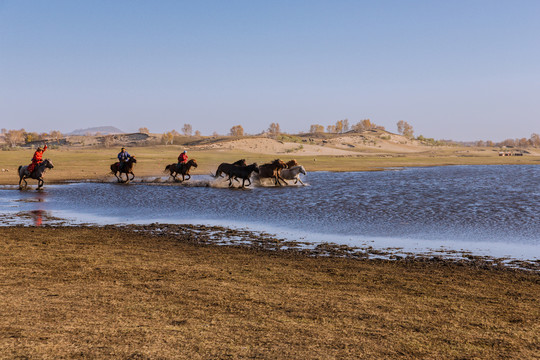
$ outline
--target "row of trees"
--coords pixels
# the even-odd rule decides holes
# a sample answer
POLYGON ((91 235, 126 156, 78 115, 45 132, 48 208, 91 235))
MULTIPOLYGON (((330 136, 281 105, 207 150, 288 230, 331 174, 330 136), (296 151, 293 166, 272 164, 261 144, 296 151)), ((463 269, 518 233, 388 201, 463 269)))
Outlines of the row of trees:
POLYGON ((20 129, 18 130, 14 129, 8 130, 3 127, 0 131, 5 141, 10 147, 14 147, 21 144, 26 144, 31 143, 35 141, 47 140, 48 141, 57 141, 62 138, 63 138, 63 134, 57 130, 53 130, 48 133, 27 132, 25 129, 20 129))
POLYGON ((481 140, 476 142, 475 145, 479 147, 504 147, 502 146, 511 147, 519 147, 523 148, 528 147, 536 147, 536 148, 540 147, 540 135, 536 133, 532 133, 529 139, 525 138, 507 139, 496 143, 490 140, 485 141, 481 140))

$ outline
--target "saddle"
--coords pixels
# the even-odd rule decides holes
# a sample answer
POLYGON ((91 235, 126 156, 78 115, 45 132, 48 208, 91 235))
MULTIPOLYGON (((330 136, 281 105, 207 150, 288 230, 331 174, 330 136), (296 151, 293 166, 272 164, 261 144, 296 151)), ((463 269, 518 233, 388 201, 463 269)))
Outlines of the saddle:
POLYGON ((40 162, 36 164, 33 163, 29 164, 26 170, 27 176, 31 177, 38 174, 35 174, 39 165, 42 162, 40 162))

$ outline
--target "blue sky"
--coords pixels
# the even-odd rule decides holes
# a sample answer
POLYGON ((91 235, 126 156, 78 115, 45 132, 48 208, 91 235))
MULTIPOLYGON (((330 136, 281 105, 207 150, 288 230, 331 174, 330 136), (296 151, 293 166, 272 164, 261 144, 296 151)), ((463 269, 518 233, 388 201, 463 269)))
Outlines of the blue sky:
POLYGON ((153 133, 182 128, 186 122, 204 134, 227 133, 233 125, 241 124, 248 133, 258 133, 277 121, 286 132, 307 131, 311 124, 329 125, 347 117, 352 124, 366 118, 395 132, 397 120, 405 120, 414 126, 415 134, 440 139, 469 140, 526 137, 540 130, 540 1, 511 1, 483 0, 453 1, 132 1, 28 1, 0 0, 0 127, 44 131, 58 129, 65 132, 84 127, 111 125, 130 132, 146 125, 153 133))

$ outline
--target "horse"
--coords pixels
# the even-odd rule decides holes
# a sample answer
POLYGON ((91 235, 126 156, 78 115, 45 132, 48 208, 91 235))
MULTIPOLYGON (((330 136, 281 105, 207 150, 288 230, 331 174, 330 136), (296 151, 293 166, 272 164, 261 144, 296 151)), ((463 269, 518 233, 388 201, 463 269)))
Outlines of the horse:
POLYGON ((232 179, 235 178, 236 180, 239 178, 243 179, 241 188, 245 188, 245 183, 246 179, 249 183, 248 186, 252 184, 250 178, 253 171, 259 173, 259 169, 258 164, 254 163, 248 166, 235 166, 230 169, 229 176, 228 181, 229 179, 229 187, 232 187, 232 179))
POLYGON ((229 175, 230 171, 235 167, 240 166, 247 166, 245 159, 241 159, 231 164, 229 163, 221 163, 218 168, 215 175, 211 175, 215 178, 221 177, 222 174, 229 175))
POLYGON ((286 164, 287 168, 289 169, 295 166, 298 166, 299 165, 295 159, 293 159, 289 161, 286 164))
POLYGON ((305 185, 300 178, 299 173, 306 175, 306 172, 304 167, 300 165, 297 166, 293 166, 292 168, 288 169, 282 169, 280 174, 283 179, 288 180, 295 180, 294 184, 297 184, 298 180, 302 185, 306 186, 305 185))
POLYGON ((110 169, 111 169, 111 173, 114 174, 118 181, 119 182, 126 182, 126 183, 134 179, 135 175, 134 176, 133 169, 134 165, 137 161, 134 155, 125 162, 122 170, 120 170, 120 163, 118 162, 111 164, 110 169), (126 174, 126 181, 122 181, 122 174, 126 174), (133 175, 132 176, 131 179, 129 178, 129 174, 133 175), (119 173, 119 176, 116 174, 119 173))
POLYGON ((288 166, 281 160, 277 159, 270 163, 261 165, 259 169, 259 178, 274 178, 275 184, 281 186, 282 186, 280 180, 282 180, 287 186, 287 182, 282 178, 280 174, 280 170, 284 169, 288 166))
POLYGON ((53 163, 48 159, 46 159, 40 163, 35 167, 33 172, 29 175, 26 174, 26 171, 29 165, 23 165, 19 166, 18 170, 20 179, 19 182, 19 191, 28 186, 26 179, 29 178, 38 180, 38 187, 35 189, 39 190, 43 187, 44 181, 42 177, 46 169, 50 169, 54 168, 53 163), (21 184, 22 181, 24 181, 24 188, 21 184))
POLYGON ((168 165, 166 167, 164 171, 166 172, 168 171, 170 172, 170 176, 176 181, 177 181, 176 176, 178 175, 182 175, 182 179, 180 182, 191 179, 191 174, 190 176, 189 172, 192 166, 193 167, 197 168, 197 163, 195 159, 191 159, 186 163, 176 163, 168 165), (186 178, 187 175, 187 180, 186 178))

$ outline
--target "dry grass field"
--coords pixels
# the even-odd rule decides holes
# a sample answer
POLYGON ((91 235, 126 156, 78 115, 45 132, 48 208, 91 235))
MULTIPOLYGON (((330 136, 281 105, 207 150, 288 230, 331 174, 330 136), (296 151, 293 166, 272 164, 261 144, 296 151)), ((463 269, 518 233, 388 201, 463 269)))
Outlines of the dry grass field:
POLYGON ((267 359, 440 358, 463 359, 535 359, 540 355, 540 280, 538 273, 495 269, 491 270, 442 262, 418 262, 359 260, 325 257, 314 258, 296 254, 241 248, 198 245, 193 237, 176 238, 146 235, 119 228, 68 227, 0 228, 0 358, 10 359, 73 358, 96 359, 223 359, 262 358, 267 359))
MULTIPOLYGON (((326 155, 322 154, 304 155, 293 153, 261 153, 235 149, 209 149, 195 148, 189 150, 189 157, 197 160, 199 167, 193 170, 192 174, 208 174, 215 171, 221 162, 233 162, 244 157, 250 163, 256 162, 260 164, 279 158, 287 160, 294 158, 309 171, 370 171, 393 167, 464 165, 536 164, 540 164, 540 155, 535 153, 520 157, 501 157, 494 151, 460 148, 437 148, 411 153, 370 153, 358 152, 351 155, 326 155)), ((46 173, 45 178, 47 183, 87 179, 110 180, 114 179, 110 173, 110 164, 115 162, 119 148, 75 148, 64 147, 50 150, 45 151, 44 158, 50 158, 56 167, 46 173)), ((127 148, 131 155, 135 155, 138 161, 133 172, 139 177, 165 176, 163 170, 166 165, 177 161, 177 157, 184 147, 176 145, 159 145, 155 146, 127 148)), ((0 168, 9 171, 0 171, 0 184, 18 184, 17 169, 19 165, 28 164, 33 154, 32 149, 20 149, 11 151, 0 151, 0 168)), ((36 183, 31 180, 30 184, 36 183)))

